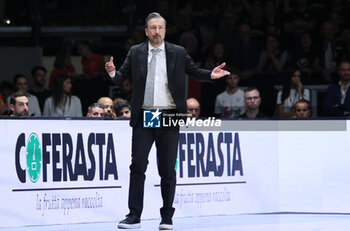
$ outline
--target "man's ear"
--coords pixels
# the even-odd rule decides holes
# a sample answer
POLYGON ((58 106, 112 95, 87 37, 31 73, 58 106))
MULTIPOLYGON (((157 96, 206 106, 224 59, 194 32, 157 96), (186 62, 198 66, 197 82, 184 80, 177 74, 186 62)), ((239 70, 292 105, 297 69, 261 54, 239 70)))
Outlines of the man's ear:
POLYGON ((12 104, 10 104, 10 108, 13 113, 15 109, 15 106, 12 104))

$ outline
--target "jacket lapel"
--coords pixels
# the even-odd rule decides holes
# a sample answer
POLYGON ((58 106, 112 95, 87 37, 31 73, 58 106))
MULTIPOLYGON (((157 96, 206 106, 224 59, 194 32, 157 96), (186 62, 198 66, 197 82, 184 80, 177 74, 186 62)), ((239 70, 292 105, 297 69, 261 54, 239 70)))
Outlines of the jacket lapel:
POLYGON ((173 82, 170 80, 173 80, 173 75, 175 66, 176 56, 176 51, 170 43, 165 42, 166 59, 167 73, 168 83, 173 82))
POLYGON ((148 43, 147 41, 142 44, 140 52, 138 58, 141 75, 142 76, 144 81, 146 81, 148 68, 148 43))

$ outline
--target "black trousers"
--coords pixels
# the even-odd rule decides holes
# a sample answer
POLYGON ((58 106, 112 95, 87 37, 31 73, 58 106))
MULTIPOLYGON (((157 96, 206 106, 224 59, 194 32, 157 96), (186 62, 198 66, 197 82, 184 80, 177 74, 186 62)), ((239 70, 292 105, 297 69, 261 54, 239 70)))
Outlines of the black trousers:
POLYGON ((161 193, 163 201, 163 206, 160 210, 161 217, 172 217, 174 213, 175 209, 172 207, 175 193, 176 181, 176 174, 175 167, 177 155, 179 132, 179 127, 153 128, 143 128, 142 115, 140 118, 135 127, 133 127, 132 138, 132 162, 130 166, 129 200, 128 204, 130 211, 130 215, 141 217, 143 206, 144 191, 145 173, 147 168, 149 152, 154 142, 156 146, 157 154, 158 172, 161 178, 161 193))

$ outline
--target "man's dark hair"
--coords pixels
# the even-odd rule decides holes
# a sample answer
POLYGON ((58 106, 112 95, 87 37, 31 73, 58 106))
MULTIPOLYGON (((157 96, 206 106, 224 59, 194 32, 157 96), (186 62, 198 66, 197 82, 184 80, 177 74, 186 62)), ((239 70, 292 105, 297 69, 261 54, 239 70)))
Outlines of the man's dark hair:
POLYGON ((258 91, 260 95, 260 92, 258 88, 254 87, 251 87, 247 88, 244 92, 244 93, 253 91, 254 90, 258 91))
POLYGON ((45 73, 46 75, 47 71, 46 68, 43 66, 36 66, 34 67, 33 67, 31 71, 32 77, 34 77, 36 72, 39 70, 43 70, 45 73))
POLYGON ((148 26, 148 21, 154 18, 162 18, 164 20, 165 24, 166 27, 166 21, 160 14, 156 12, 153 12, 151 13, 146 17, 145 24, 145 28, 149 27, 148 26))
POLYGON ((125 107, 128 107, 130 110, 130 105, 128 101, 123 99, 119 100, 114 106, 115 112, 118 114, 121 109, 125 107))
POLYGON ((105 109, 104 105, 103 105, 99 103, 95 103, 91 104, 88 108, 88 112, 91 112, 93 108, 97 107, 103 109, 104 110, 105 109))
POLYGON ((339 69, 340 64, 345 63, 350 63, 350 58, 346 57, 343 58, 337 62, 337 66, 339 69))
POLYGON ((17 92, 11 96, 10 100, 10 104, 15 105, 16 105, 16 98, 26 96, 24 97, 28 97, 28 95, 20 92, 17 92))

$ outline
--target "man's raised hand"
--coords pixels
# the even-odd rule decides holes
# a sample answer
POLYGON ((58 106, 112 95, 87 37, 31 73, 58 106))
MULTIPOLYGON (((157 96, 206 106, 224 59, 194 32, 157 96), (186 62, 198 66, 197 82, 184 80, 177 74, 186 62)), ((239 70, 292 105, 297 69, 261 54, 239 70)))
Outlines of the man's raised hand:
POLYGON ((114 77, 115 70, 115 66, 113 62, 113 56, 111 56, 109 60, 105 65, 105 70, 107 71, 109 75, 113 75, 114 77))
POLYGON ((227 71, 222 69, 226 64, 227 63, 222 63, 222 64, 214 68, 212 72, 211 73, 211 79, 218 79, 225 76, 230 75, 231 73, 227 71))

